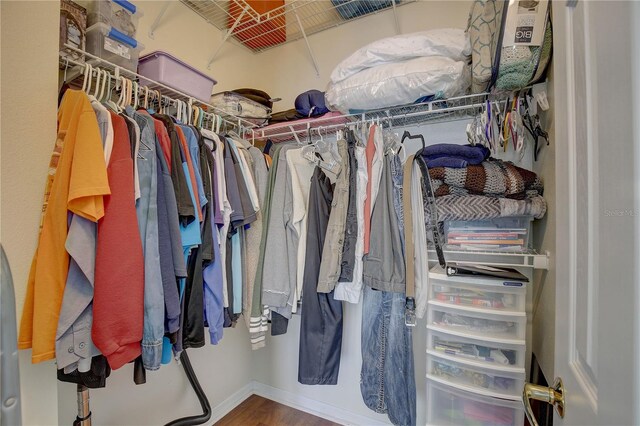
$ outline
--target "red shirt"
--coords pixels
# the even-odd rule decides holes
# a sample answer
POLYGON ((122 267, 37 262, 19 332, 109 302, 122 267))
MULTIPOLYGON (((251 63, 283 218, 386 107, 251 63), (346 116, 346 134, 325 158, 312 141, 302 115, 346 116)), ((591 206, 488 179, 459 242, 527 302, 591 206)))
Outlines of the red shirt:
POLYGON ((98 222, 95 273, 92 336, 95 345, 106 357, 112 369, 117 369, 141 355, 141 342, 143 334, 144 300, 144 265, 142 245, 139 232, 135 206, 133 164, 131 156, 128 130, 124 119, 115 113, 111 113, 114 133, 114 145, 107 172, 112 195, 105 196, 105 216, 98 222))

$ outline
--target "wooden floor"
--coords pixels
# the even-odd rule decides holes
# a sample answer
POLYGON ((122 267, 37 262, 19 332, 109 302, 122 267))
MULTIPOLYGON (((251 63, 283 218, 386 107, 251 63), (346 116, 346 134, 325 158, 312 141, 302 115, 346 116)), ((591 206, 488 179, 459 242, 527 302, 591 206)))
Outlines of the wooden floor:
POLYGON ((333 426, 337 424, 321 418, 256 395, 252 395, 235 408, 218 422, 214 425, 221 426, 333 426))

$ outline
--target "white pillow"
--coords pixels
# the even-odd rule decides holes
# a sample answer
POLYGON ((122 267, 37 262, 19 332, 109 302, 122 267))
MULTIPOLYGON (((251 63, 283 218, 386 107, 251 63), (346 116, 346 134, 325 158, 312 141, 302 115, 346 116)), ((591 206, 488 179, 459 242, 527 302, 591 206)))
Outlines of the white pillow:
POLYGON ((330 77, 332 83, 337 83, 353 75, 362 70, 386 63, 399 62, 418 57, 437 56, 443 56, 458 61, 466 60, 471 54, 469 39, 467 33, 461 29, 437 29, 390 37, 375 41, 361 48, 345 59, 334 69, 330 77))
POLYGON ((447 98, 465 93, 470 85, 470 73, 469 66, 464 61, 455 61, 449 58, 436 56, 417 58, 398 63, 386 64, 364 70, 336 84, 330 84, 325 94, 327 104, 331 105, 331 109, 346 112, 350 110, 368 110, 412 103, 424 96, 435 95, 440 98, 447 98))

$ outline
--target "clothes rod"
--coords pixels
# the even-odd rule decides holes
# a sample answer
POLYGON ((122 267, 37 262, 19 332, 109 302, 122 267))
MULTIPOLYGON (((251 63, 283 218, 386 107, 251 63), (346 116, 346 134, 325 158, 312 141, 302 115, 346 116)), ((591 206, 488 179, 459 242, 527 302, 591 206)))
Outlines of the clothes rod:
MULTIPOLYGON (((378 121, 381 122, 392 122, 396 120, 400 120, 412 118, 424 117, 425 121, 419 121, 404 125, 398 125, 398 127, 413 127, 428 124, 430 116, 444 115, 448 113, 469 110, 473 110, 482 108, 486 106, 486 101, 464 105, 433 109, 431 107, 434 102, 442 103, 444 101, 433 101, 425 105, 429 106, 429 109, 422 111, 408 112, 395 115, 384 115, 376 116, 373 114, 384 114, 389 110, 374 110, 364 113, 368 118, 349 121, 345 123, 333 124, 324 126, 321 124, 324 119, 320 118, 313 122, 314 126, 290 130, 277 133, 265 133, 264 129, 250 129, 251 136, 258 140, 288 136, 293 140, 295 134, 297 135, 315 130, 317 132, 325 132, 351 126, 378 121)), ((472 118, 469 116, 462 117, 456 116, 451 119, 442 121, 457 121, 472 118)), ((361 117, 363 114, 350 114, 343 116, 348 118, 355 117, 361 117)), ((502 100, 490 101, 492 106, 499 104, 502 100)), ((487 94, 480 94, 471 96, 475 97, 489 95, 487 94)), ((324 120, 327 121, 335 120, 335 116, 324 120)), ((422 106, 422 104, 416 104, 416 108, 422 106)))

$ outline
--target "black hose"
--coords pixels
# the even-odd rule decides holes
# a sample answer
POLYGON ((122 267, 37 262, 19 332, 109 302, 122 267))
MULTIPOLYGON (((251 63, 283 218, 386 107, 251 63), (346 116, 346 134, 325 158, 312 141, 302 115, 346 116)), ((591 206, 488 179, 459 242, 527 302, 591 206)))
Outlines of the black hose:
POLYGON ((212 412, 210 404, 203 390, 200 385, 189 359, 186 350, 183 350, 180 357, 181 363, 188 379, 197 396, 204 414, 179 418, 168 423, 164 426, 188 426, 204 424, 211 418, 212 412))

